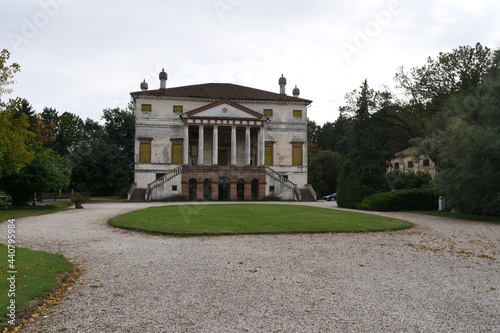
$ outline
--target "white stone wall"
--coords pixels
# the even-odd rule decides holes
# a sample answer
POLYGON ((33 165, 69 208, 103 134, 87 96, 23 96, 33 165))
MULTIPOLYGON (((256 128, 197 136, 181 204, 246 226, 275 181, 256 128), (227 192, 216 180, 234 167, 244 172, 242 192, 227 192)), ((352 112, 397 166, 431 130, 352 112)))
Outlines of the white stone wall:
MULTIPOLYGON (((174 169, 178 165, 170 165, 172 148, 171 138, 183 138, 183 121, 179 118, 179 114, 173 112, 173 105, 182 105, 184 113, 206 105, 211 101, 192 101, 179 99, 137 98, 136 103, 135 182, 138 188, 144 188, 156 179, 156 173, 164 173, 174 169), (140 138, 152 138, 151 164, 139 164, 139 154, 140 138), (152 104, 152 111, 141 111, 141 104, 152 104)), ((287 175, 290 180, 302 189, 307 182, 307 110, 306 105, 286 103, 260 103, 236 102, 259 113, 263 113, 264 109, 273 109, 273 115, 266 124, 264 141, 274 141, 274 165, 269 166, 283 175, 287 175), (292 165, 292 142, 303 142, 303 166, 292 165), (293 117, 293 110, 302 110, 302 117, 293 117)), ((206 126, 204 133, 204 165, 212 165, 212 133, 210 126, 206 126)), ((237 165, 245 165, 245 132, 238 130, 237 135, 237 165)), ((235 116, 242 116, 238 110, 234 110, 235 116)))

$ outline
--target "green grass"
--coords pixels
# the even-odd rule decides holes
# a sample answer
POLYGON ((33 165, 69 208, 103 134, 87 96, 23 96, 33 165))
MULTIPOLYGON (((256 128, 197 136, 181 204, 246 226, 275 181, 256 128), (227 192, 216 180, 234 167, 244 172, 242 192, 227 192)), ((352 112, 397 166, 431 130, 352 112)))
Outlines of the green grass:
POLYGON ((477 221, 489 222, 493 222, 500 223, 500 216, 489 216, 479 215, 467 214, 453 213, 449 211, 420 211, 416 213, 418 213, 442 217, 446 217, 458 219, 477 221))
POLYGON ((51 213, 67 209, 69 205, 66 203, 59 203, 55 204, 40 206, 14 207, 8 206, 8 210, 0 210, 0 222, 5 221, 9 219, 13 219, 21 217, 31 216, 51 213))
POLYGON ((206 205, 176 205, 160 207, 152 207, 118 216, 110 220, 110 224, 118 227, 155 233, 184 236, 197 235, 223 235, 246 234, 279 233, 317 233, 378 231, 407 228, 411 226, 409 222, 380 216, 305 206, 275 204, 210 204, 206 205))
MULTIPOLYGON (((59 284, 69 273, 73 271, 74 266, 61 255, 21 248, 16 248, 15 251, 16 287, 15 292, 16 318, 21 314, 29 310, 30 302, 35 299, 44 299, 48 298, 48 293, 54 291, 58 288, 59 284)), ((11 274, 7 274, 8 256, 7 246, 0 243, 0 251, 3 262, 0 269, 0 295, 0 326, 7 323, 8 306, 11 298, 8 297, 9 287, 7 279, 11 274)))

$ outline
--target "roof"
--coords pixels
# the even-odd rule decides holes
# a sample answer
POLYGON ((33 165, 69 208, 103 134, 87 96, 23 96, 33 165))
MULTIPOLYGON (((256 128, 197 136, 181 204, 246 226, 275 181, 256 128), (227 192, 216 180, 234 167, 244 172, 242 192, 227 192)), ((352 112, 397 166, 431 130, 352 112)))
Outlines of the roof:
POLYGON ((191 85, 187 86, 175 87, 163 89, 132 92, 131 95, 136 98, 143 97, 164 97, 191 98, 195 98, 219 100, 245 100, 268 101, 291 102, 310 104, 313 101, 292 96, 262 90, 229 83, 207 83, 205 84, 191 85))

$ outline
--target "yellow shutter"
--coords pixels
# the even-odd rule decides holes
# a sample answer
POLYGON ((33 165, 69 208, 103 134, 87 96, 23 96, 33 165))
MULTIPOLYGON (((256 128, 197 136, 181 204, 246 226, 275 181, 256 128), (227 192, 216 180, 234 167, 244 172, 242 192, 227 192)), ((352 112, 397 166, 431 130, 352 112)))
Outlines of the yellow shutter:
POLYGON ((303 153, 302 152, 302 147, 293 147, 292 150, 292 165, 303 165, 302 158, 303 153))
POLYGON ((181 105, 174 105, 173 108, 173 112, 176 113, 182 113, 183 111, 183 106, 181 105))
POLYGON ((302 110, 293 110, 293 117, 302 117, 302 110))
POLYGON ((273 109, 264 109, 263 112, 264 116, 273 116, 273 109))
POLYGON ((265 149, 265 157, 264 164, 267 165, 273 165, 273 146, 266 146, 265 149))
POLYGON ((151 142, 142 142, 140 143, 139 162, 142 163, 151 163, 151 142))
POLYGON ((141 111, 151 111, 152 109, 152 105, 150 104, 141 104, 141 111))
POLYGON ((181 144, 173 144, 172 155, 172 164, 183 164, 183 145, 181 144))

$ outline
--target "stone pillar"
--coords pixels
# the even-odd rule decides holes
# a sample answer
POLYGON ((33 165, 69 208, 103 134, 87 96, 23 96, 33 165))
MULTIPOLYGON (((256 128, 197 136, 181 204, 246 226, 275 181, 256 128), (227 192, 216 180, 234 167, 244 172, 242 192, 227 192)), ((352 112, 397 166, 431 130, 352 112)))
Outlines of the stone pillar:
POLYGON ((231 129, 231 165, 236 165, 236 126, 232 126, 231 129))
POLYGON ((212 165, 218 165, 218 126, 216 125, 214 125, 213 130, 213 144, 212 161, 212 165))
POLYGON ((245 130, 245 164, 246 166, 250 166, 251 162, 250 153, 250 148, 251 144, 250 137, 250 127, 246 127, 245 130))
POLYGON ((188 125, 184 125, 184 129, 183 148, 183 164, 185 165, 189 165, 189 127, 188 125))
POLYGON ((258 148, 258 165, 260 166, 264 166, 265 154, 265 131, 264 127, 262 127, 259 129, 258 148))
POLYGON ((203 160, 204 162, 204 125, 199 125, 198 147, 198 165, 204 165, 203 160))

